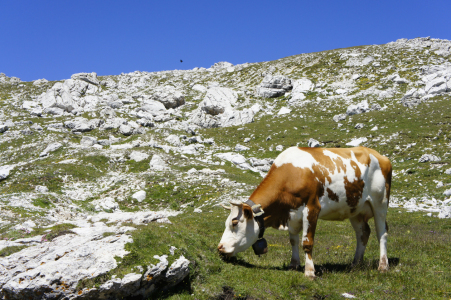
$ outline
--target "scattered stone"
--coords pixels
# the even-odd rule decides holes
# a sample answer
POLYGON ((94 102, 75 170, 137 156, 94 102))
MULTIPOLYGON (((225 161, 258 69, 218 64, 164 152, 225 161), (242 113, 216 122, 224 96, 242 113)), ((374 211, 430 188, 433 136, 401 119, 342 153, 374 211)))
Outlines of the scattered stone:
POLYGON ((257 94, 265 98, 273 98, 278 97, 284 94, 293 88, 291 81, 288 77, 281 75, 275 75, 267 74, 260 85, 257 89, 257 94))
POLYGON ((282 151, 284 147, 282 146, 284 145, 277 145, 276 147, 276 151, 282 151))
POLYGON ((282 107, 277 114, 280 115, 288 114, 291 113, 291 109, 290 109, 287 107, 282 107))
POLYGON ((119 209, 119 204, 111 197, 106 197, 101 199, 92 201, 91 204, 95 206, 95 210, 97 211, 106 210, 111 210, 113 211, 119 209))
POLYGON ((419 161, 420 163, 427 162, 432 162, 438 161, 442 160, 438 157, 434 155, 430 154, 424 154, 420 157, 419 161))
POLYGON ((238 144, 235 146, 235 150, 236 152, 245 151, 249 150, 251 148, 238 144))
POLYGON ((451 175, 451 167, 449 170, 448 168, 445 172, 445 174, 451 175))
POLYGON ((39 156, 41 157, 49 155, 52 152, 54 152, 59 149, 63 146, 61 143, 56 142, 54 143, 49 144, 39 156))
POLYGON ((310 138, 308 142, 308 147, 321 147, 321 143, 316 140, 312 138, 310 138))
POLYGON ((360 138, 356 138, 352 139, 352 141, 345 144, 348 146, 356 147, 365 142, 367 142, 368 139, 366 137, 362 137, 360 138))
POLYGON ((154 154, 149 164, 151 169, 157 171, 161 171, 169 169, 169 168, 164 160, 159 155, 155 154, 154 154))
POLYGON ((364 124, 362 123, 357 123, 354 128, 357 129, 362 129, 364 126, 364 124))
POLYGON ((347 115, 345 114, 337 114, 339 115, 335 115, 333 118, 334 121, 337 122, 341 121, 346 119, 347 115))
POLYGON ((14 166, 6 165, 2 165, 4 166, 0 166, 0 180, 6 179, 8 177, 11 170, 14 169, 14 166))
POLYGON ((144 199, 145 201, 146 196, 146 192, 141 190, 137 192, 132 195, 132 198, 137 200, 137 201, 141 203, 144 199))
POLYGON ((49 191, 48 187, 45 186, 41 186, 39 185, 35 187, 35 191, 39 193, 45 193, 49 192, 49 191))
POLYGON ((142 161, 148 158, 149 156, 149 155, 143 152, 136 151, 132 151, 130 155, 130 159, 135 161, 138 162, 142 161))
POLYGON ((80 142, 80 145, 84 147, 90 147, 98 143, 97 139, 95 137, 87 136, 83 136, 80 142))

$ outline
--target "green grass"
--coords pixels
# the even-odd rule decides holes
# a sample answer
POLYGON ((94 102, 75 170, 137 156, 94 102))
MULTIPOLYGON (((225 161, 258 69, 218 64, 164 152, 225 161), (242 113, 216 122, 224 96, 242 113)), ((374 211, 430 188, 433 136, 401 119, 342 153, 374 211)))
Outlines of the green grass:
POLYGON ((228 213, 221 208, 215 208, 210 212, 199 214, 189 212, 170 219, 174 224, 161 227, 156 222, 145 226, 135 226, 139 229, 132 232, 133 243, 125 245, 130 254, 121 259, 117 258, 119 266, 103 276, 83 282, 79 288, 102 284, 113 275, 120 277, 135 270, 135 266, 141 266, 146 270, 148 265, 158 263, 152 256, 168 254, 170 246, 174 246, 178 249, 175 255, 169 257, 170 263, 182 254, 191 261, 190 276, 177 288, 158 295, 153 295, 151 299, 194 299, 210 299, 221 296, 223 287, 231 287, 235 298, 247 296, 258 299, 314 299, 320 296, 329 299, 342 299, 341 293, 351 293, 361 299, 433 299, 451 297, 451 273, 448 263, 448 258, 451 251, 451 228, 448 221, 435 218, 424 217, 424 213, 407 213, 401 209, 390 209, 388 217, 389 231, 388 253, 391 270, 387 273, 377 272, 379 249, 372 220, 369 222, 372 232, 362 264, 354 269, 350 267, 354 254, 355 242, 354 232, 348 221, 341 222, 319 221, 315 238, 314 257, 317 279, 312 281, 304 277, 303 270, 291 271, 287 269, 291 256, 291 249, 287 232, 268 229, 265 234, 269 247, 269 252, 261 257, 255 256, 251 249, 239 254, 237 258, 225 262, 218 256, 216 248, 224 229, 224 222, 228 213))

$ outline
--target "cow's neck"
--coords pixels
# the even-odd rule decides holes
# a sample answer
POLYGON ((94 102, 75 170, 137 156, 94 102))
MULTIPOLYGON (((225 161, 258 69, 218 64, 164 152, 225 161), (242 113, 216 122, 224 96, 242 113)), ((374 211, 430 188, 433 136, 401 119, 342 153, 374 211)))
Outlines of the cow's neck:
POLYGON ((270 172, 252 194, 249 199, 251 199, 255 204, 260 204, 265 213, 264 216, 266 227, 270 227, 279 228, 280 225, 286 226, 289 219, 289 214, 291 209, 297 209, 301 204, 299 200, 297 200, 295 196, 288 192, 284 191, 284 185, 277 176, 272 176, 271 172, 270 172))

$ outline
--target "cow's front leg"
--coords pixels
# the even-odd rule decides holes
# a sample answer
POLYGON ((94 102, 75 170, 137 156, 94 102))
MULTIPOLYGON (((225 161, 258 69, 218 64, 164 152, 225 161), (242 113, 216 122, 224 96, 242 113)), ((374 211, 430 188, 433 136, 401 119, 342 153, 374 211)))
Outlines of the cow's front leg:
POLYGON ((292 247, 292 256, 289 268, 295 270, 296 270, 298 266, 300 266, 299 246, 299 231, 295 233, 292 233, 290 230, 289 234, 290 238, 290 243, 292 247))
POLYGON ((303 234, 302 241, 303 249, 305 253, 305 276, 311 278, 315 278, 315 270, 312 255, 313 248, 314 242, 314 236, 318 217, 320 209, 318 202, 318 206, 313 205, 309 205, 304 208, 303 215, 303 234))

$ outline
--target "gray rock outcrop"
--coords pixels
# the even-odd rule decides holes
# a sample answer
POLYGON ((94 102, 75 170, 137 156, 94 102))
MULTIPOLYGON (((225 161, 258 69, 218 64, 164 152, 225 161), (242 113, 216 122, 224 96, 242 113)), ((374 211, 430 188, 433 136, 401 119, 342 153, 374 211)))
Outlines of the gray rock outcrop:
POLYGON ((291 81, 288 77, 281 75, 275 75, 267 74, 260 85, 257 89, 257 94, 265 98, 273 98, 278 97, 284 94, 293 88, 291 81))

